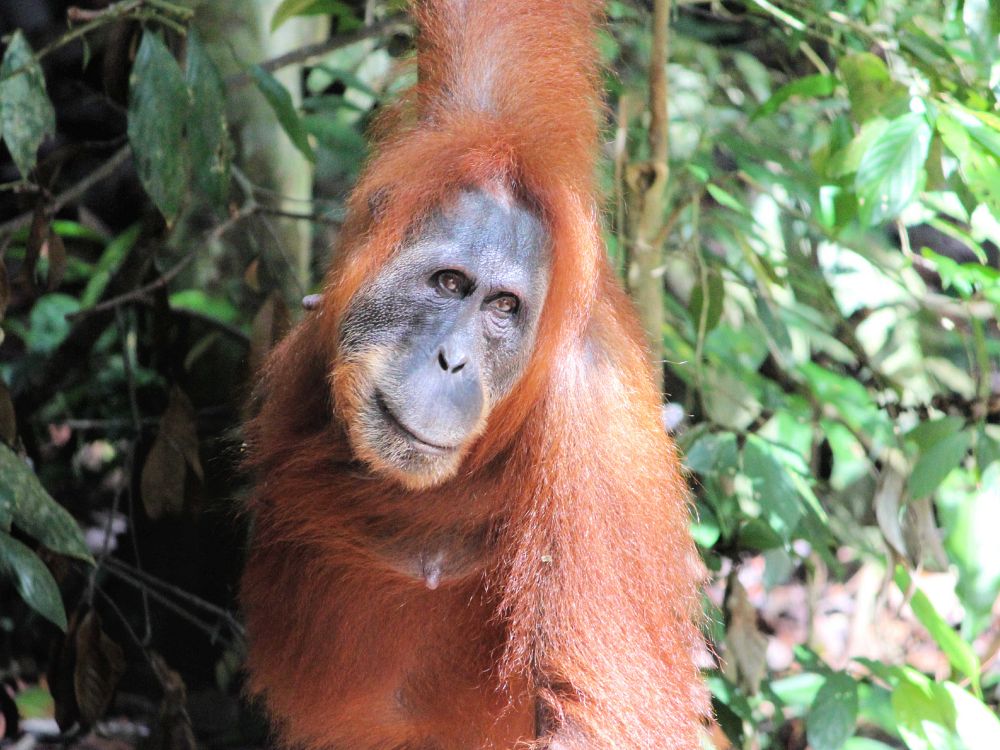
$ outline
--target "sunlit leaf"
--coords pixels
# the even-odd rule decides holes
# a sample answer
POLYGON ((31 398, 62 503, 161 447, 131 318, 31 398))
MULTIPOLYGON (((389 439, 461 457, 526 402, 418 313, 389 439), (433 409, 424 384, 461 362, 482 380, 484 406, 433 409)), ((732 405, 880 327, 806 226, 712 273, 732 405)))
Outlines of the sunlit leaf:
POLYGON ((773 455, 773 449, 771 445, 751 434, 748 438, 743 451, 743 471, 752 482, 754 498, 759 500, 763 517, 771 528, 788 542, 803 514, 800 497, 789 477, 787 468, 773 455))
POLYGON ((857 719, 858 705, 858 686, 856 680, 846 673, 836 672, 828 676, 812 703, 806 721, 808 739, 813 750, 839 750, 854 732, 857 719))
POLYGON ((929 496, 952 470, 957 467, 966 455, 971 444, 971 433, 967 430, 947 435, 920 453, 907 482, 907 488, 910 495, 916 498, 929 496))
POLYGON ((1000 546, 997 542, 997 531, 1000 527, 1000 463, 993 462, 985 470, 975 490, 970 494, 964 493, 948 502, 939 502, 945 521, 947 535, 944 542, 950 558, 960 571, 957 591, 964 605, 987 622, 1000 590, 1000 546))
POLYGON ((874 225, 895 217, 914 197, 921 184, 931 136, 931 129, 925 117, 920 114, 907 114, 893 120, 879 136, 872 142, 862 158, 855 179, 855 188, 869 224, 874 225))
POLYGON ((873 53, 863 52, 846 56, 838 61, 838 70, 847 87, 852 112, 857 123, 863 123, 877 116, 899 114, 893 109, 906 100, 907 92, 905 86, 893 80, 884 62, 873 53))
POLYGON ((972 648, 939 614, 928 597, 920 589, 913 589, 910 576, 902 566, 898 566, 895 575, 895 582, 904 593, 912 593, 909 604, 917 618, 929 632, 955 669, 970 680, 974 690, 979 694, 979 682, 980 662, 972 648))
POLYGON ((765 117, 775 112, 787 101, 793 96, 814 97, 825 97, 831 95, 834 91, 837 81, 834 76, 827 74, 815 74, 794 80, 780 88, 752 114, 752 119, 765 117))

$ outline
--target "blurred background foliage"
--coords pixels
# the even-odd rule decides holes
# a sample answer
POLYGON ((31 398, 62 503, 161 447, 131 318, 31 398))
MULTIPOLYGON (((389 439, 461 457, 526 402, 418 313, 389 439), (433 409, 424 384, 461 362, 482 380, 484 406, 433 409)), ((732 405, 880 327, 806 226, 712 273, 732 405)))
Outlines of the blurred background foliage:
MULTIPOLYGON (((675 2, 670 9, 666 75, 650 77, 652 2, 611 1, 600 44, 607 67, 603 178, 609 255, 630 289, 652 278, 652 337, 670 399, 663 418, 686 452, 696 512, 692 528, 714 577, 705 597, 708 649, 703 657, 718 719, 704 741, 719 748, 982 749, 1000 748, 1000 622, 1000 339, 997 334, 1000 221, 1000 5, 994 0, 748 0, 744 2, 675 2), (636 256, 636 208, 657 169, 667 180, 654 206, 654 263, 636 256), (651 84, 666 93, 668 160, 658 163, 649 106, 651 84)), ((411 32, 400 2, 317 0, 61 2, 27 0, 0 5, 0 673, 0 737, 165 747, 257 745, 264 736, 258 715, 238 700, 243 637, 233 596, 243 547, 239 425, 254 370, 317 285, 335 242, 344 198, 367 156, 365 129, 381 106, 412 81, 411 32)))

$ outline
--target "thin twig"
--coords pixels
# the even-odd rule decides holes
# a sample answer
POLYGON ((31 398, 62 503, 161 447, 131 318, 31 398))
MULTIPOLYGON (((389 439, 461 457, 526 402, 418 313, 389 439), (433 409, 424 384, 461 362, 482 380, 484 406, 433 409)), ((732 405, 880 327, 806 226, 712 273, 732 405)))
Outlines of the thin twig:
MULTIPOLYGON (((259 66, 269 73, 291 65, 303 63, 359 41, 375 37, 411 33, 412 25, 398 18, 391 18, 343 35, 339 35, 328 40, 300 48, 260 63, 259 66)), ((254 80, 249 70, 229 75, 224 83, 228 89, 239 89, 249 84, 254 80)))
MULTIPOLYGON (((131 147, 126 144, 117 151, 101 166, 55 197, 50 206, 50 212, 54 213, 81 197, 84 193, 96 184, 111 176, 131 155, 131 147)), ((30 225, 33 217, 33 210, 22 214, 0 225, 0 237, 11 234, 20 229, 30 225)))
POLYGON ((241 637, 245 634, 243 626, 230 611, 203 599, 189 592, 144 571, 133 567, 116 558, 109 558, 106 563, 112 571, 126 578, 132 578, 134 582, 150 587, 151 591, 155 589, 160 589, 164 595, 168 593, 204 611, 219 617, 227 624, 234 634, 241 637))
POLYGON ((317 214, 295 212, 264 206, 256 206, 256 213, 295 220, 301 220, 319 224, 334 226, 340 226, 343 224, 342 220, 317 214))
POLYGON ((153 281, 141 287, 103 301, 93 306, 67 316, 71 321, 96 313, 114 309, 126 303, 141 299, 150 293, 166 286, 189 265, 198 257, 196 252, 190 252, 176 264, 153 281))
MULTIPOLYGON (((111 566, 106 566, 106 570, 113 575, 136 588, 142 593, 207 635, 213 643, 218 639, 226 640, 228 645, 232 645, 228 639, 222 639, 219 626, 198 617, 163 594, 142 581, 127 571, 111 566)), ((237 637, 243 638, 238 633, 237 637)))

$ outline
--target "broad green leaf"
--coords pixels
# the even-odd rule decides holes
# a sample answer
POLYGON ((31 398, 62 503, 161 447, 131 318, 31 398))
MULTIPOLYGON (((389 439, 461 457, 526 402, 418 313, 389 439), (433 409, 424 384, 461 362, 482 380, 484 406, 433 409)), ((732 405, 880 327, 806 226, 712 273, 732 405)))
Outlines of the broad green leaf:
POLYGON ((761 516, 775 532, 781 536, 786 543, 790 541, 793 533, 803 513, 800 497, 788 475, 788 470, 773 454, 772 446, 754 435, 749 435, 743 451, 743 472, 751 481, 753 488, 753 497, 760 505, 761 516))
POLYGON ((79 301, 68 295, 55 293, 46 295, 39 299, 32 308, 29 317, 29 326, 26 336, 26 342, 30 351, 41 354, 48 354, 54 351, 65 339, 71 328, 71 323, 66 317, 80 310, 79 301))
POLYGON ((296 110, 291 96, 287 89, 275 78, 259 65, 250 66, 250 72, 257 86, 275 113, 280 124, 296 148, 310 161, 315 161, 315 155, 309 141, 307 132, 296 110))
POLYGON ((175 219, 185 200, 189 169, 189 157, 184 134, 189 119, 190 97, 181 69, 158 35, 147 30, 143 35, 131 76, 128 116, 128 135, 134 154, 137 172, 145 190, 169 223, 175 219))
POLYGON ((22 689, 14 695, 14 701, 20 716, 24 718, 44 719, 52 716, 54 711, 54 699, 47 688, 39 686, 22 689))
POLYGON ((9 448, 0 443, 0 515, 4 514, 3 508, 7 508, 15 526, 48 548, 58 553, 86 561, 92 560, 77 524, 70 514, 50 496, 40 483, 31 468, 9 448))
POLYGON ((738 464, 738 451, 735 434, 731 432, 708 433, 696 441, 686 452, 685 458, 687 466, 690 470, 703 475, 714 473, 721 474, 734 474, 738 464))
POLYGON ((910 750, 994 750, 1000 746, 1000 719, 983 703, 953 682, 936 683, 911 669, 905 669, 903 678, 893 692, 892 703, 900 735, 910 750))
POLYGON ((810 706, 815 700, 825 682, 823 675, 808 671, 804 671, 799 673, 777 679, 770 683, 770 687, 774 694, 784 703, 790 706, 804 708, 810 706))
POLYGON ((65 631, 67 626, 66 616, 59 589, 51 573, 41 560, 25 545, 16 540, 4 531, 0 531, 0 576, 12 581, 21 598, 38 613, 65 631))
POLYGON ((838 62, 838 69, 847 87, 853 115, 859 124, 879 115, 892 114, 891 109, 904 102, 907 95, 906 87, 892 80, 888 69, 883 61, 873 53, 864 52, 846 56, 838 62))
POLYGON ((947 106, 947 112, 961 125, 974 141, 984 148, 995 158, 1000 158, 1000 125, 993 116, 988 113, 977 112, 957 105, 947 106))
POLYGON ((283 0, 273 15, 271 23, 271 32, 275 31, 291 18, 298 16, 321 15, 332 15, 341 19, 340 31, 345 31, 360 25, 360 21, 356 17, 351 7, 342 0, 283 0), (354 23, 350 23, 353 19, 354 23))
POLYGON ((854 733, 858 709, 858 686, 856 680, 844 672, 837 672, 829 675, 813 701, 806 720, 808 741, 814 750, 839 750, 854 733))
POLYGON ((985 624, 1000 591, 1000 546, 997 542, 997 532, 1000 527, 1000 463, 993 462, 986 468, 975 491, 970 495, 963 492, 943 509, 946 531, 945 546, 952 562, 957 566, 959 573, 957 591, 964 605, 974 613, 979 614, 985 624))
POLYGON ((751 518, 740 526, 737 534, 739 545, 742 549, 765 551, 781 548, 785 545, 787 540, 778 535, 768 523, 756 518, 751 518))
POLYGON ((188 289, 170 295, 169 301, 172 308, 186 308, 192 310, 208 317, 217 319, 226 323, 233 323, 239 318, 239 312, 230 302, 222 298, 211 296, 199 289, 188 289))
POLYGON ((728 192, 715 184, 709 183, 705 187, 712 197, 720 204, 740 214, 748 216, 751 215, 746 206, 728 192))
POLYGON ((725 296, 725 288, 722 276, 716 269, 710 269, 706 275, 705 284, 697 283, 691 291, 688 307, 692 323, 696 330, 701 330, 702 322, 701 318, 703 311, 705 316, 704 325, 704 332, 712 331, 718 324, 722 314, 725 296), (707 306, 703 307, 707 294, 707 306))
POLYGON ((965 423, 963 418, 955 416, 950 416, 939 419, 924 421, 909 431, 906 435, 906 440, 914 442, 920 451, 926 451, 935 444, 961 430, 965 423))
POLYGON ((88 280, 85 288, 80 297, 81 308, 89 308, 99 301, 105 290, 113 272, 120 264, 134 245, 141 232, 141 223, 133 225, 112 240, 105 248, 88 280))
POLYGON ((926 497, 933 493, 948 474, 959 465, 967 453, 971 443, 971 433, 967 430, 945 436, 925 451, 921 452, 907 482, 908 493, 914 498, 926 497))
MULTIPOLYGON (((980 662, 972 648, 938 613, 927 596, 918 589, 913 589, 910 604, 913 612, 948 658, 953 667, 970 681, 976 693, 980 693, 980 662)), ((902 566, 897 566, 895 577, 896 584, 904 593, 912 591, 911 578, 902 566)))
POLYGON ((186 80, 191 94, 191 105, 187 133, 191 162, 193 188, 217 207, 224 208, 228 194, 231 161, 233 148, 228 132, 225 115, 225 91, 222 77, 207 52, 196 31, 192 29, 187 38, 186 80))
POLYGON ((12 36, 0 66, 0 132, 21 175, 26 178, 36 162, 38 148, 46 136, 55 132, 55 113, 46 91, 43 72, 22 32, 18 29, 12 36))
POLYGON ((892 746, 878 740, 865 737, 854 737, 847 740, 843 746, 844 750, 895 750, 892 746))
POLYGON ((814 97, 824 97, 829 96, 834 92, 837 81, 833 75, 825 74, 816 74, 801 78, 784 85, 780 88, 752 114, 752 120, 772 114, 779 109, 781 105, 793 96, 814 97))
POLYGON ((923 166, 926 160, 931 137, 931 129, 924 115, 911 113, 892 120, 884 131, 872 142, 862 158, 855 179, 855 188, 864 213, 870 225, 879 224, 898 215, 909 203, 919 188, 924 174, 923 166))
POLYGON ((1000 430, 994 426, 981 426, 977 434, 976 447, 976 459, 978 468, 982 473, 994 462, 1000 460, 1000 437, 994 433, 1000 430))
POLYGON ((864 154, 868 151, 869 147, 885 130, 889 124, 889 120, 879 117, 868 120, 862 125, 858 134, 849 141, 846 145, 832 154, 826 165, 826 174, 833 178, 840 178, 857 172, 864 154))
POLYGON ((892 439, 893 425, 883 410, 875 403, 867 389, 855 379, 846 377, 812 362, 807 362, 799 369, 818 400, 840 414, 844 422, 854 430, 869 435, 876 441, 887 442, 892 439))
POLYGON ((96 242, 103 242, 105 238, 102 234, 89 227, 74 221, 63 219, 57 219, 52 221, 51 228, 55 233, 64 238, 81 239, 96 242))

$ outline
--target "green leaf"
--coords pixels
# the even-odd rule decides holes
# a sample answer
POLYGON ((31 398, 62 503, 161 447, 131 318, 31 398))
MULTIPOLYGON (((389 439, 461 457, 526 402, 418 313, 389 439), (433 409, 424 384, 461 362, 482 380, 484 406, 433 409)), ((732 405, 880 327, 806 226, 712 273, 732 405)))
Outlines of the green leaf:
POLYGON ((721 273, 714 269, 710 269, 706 274, 705 283, 696 284, 691 291, 688 308, 692 324, 696 330, 701 330, 701 318, 703 311, 703 306, 707 294, 707 306, 704 310, 705 318, 705 332, 711 332, 718 324, 722 314, 725 296, 725 287, 721 273))
POLYGON ((910 750, 994 750, 1000 746, 1000 720, 986 705, 952 682, 936 683, 909 668, 902 670, 904 677, 892 693, 892 704, 900 735, 910 750))
POLYGON ((0 531, 0 575, 12 581, 20 596, 30 607, 64 631, 68 625, 59 589, 49 570, 29 548, 5 532, 0 531))
POLYGON ((741 202, 729 193, 717 185, 712 183, 706 184, 706 189, 715 200, 722 205, 740 214, 749 216, 750 212, 741 202))
POLYGON ((971 495, 962 494, 947 514, 945 546, 952 562, 957 566, 959 573, 957 592, 965 606, 973 612, 983 616, 985 623, 1000 592, 1000 546, 996 542, 997 531, 1000 527, 1000 463, 993 462, 984 472, 977 488, 971 495))
POLYGON ((81 307, 85 309, 94 305, 102 297, 113 272, 120 264, 134 245, 141 232, 141 224, 137 223, 133 225, 109 242, 99 259, 92 273, 80 298, 81 307))
POLYGON ((942 438, 925 451, 921 452, 907 482, 908 493, 914 498, 920 498, 930 496, 950 472, 957 467, 966 455, 970 446, 972 435, 966 430, 948 435, 942 438))
POLYGON ((341 20, 339 31, 347 31, 360 25, 360 21, 355 15, 351 7, 341 0, 284 0, 279 6, 272 17, 271 28, 272 32, 276 30, 291 18, 298 16, 321 15, 333 15, 341 20))
POLYGON ((275 113, 279 122, 295 147, 311 162, 315 162, 315 155, 308 139, 308 135, 296 110, 291 96, 287 89, 275 78, 258 64, 250 67, 250 72, 256 84, 275 113))
POLYGON ((894 119, 871 144, 863 156, 855 178, 855 188, 864 212, 870 225, 879 224, 898 215, 909 203, 917 191, 922 180, 932 132, 924 115, 912 113, 894 119))
POLYGON ((37 151, 46 136, 55 132, 55 112, 46 92, 43 72, 22 32, 18 29, 12 36, 0 66, 0 132, 21 175, 26 178, 36 163, 37 151))
POLYGON ((72 516, 50 496, 40 483, 31 468, 8 447, 0 443, 0 516, 9 514, 15 526, 54 552, 90 562, 92 559, 79 528, 72 516))
POLYGON ((772 114, 778 110, 780 106, 793 96, 814 97, 825 97, 833 94, 837 81, 833 75, 825 74, 814 74, 796 80, 784 85, 780 88, 752 114, 751 120, 755 120, 772 114))
POLYGON ((696 441, 686 452, 685 459, 687 466, 691 471, 704 475, 713 473, 734 475, 738 462, 738 452, 735 433, 730 432, 707 433, 696 441))
POLYGON ((814 750, 839 750, 854 733, 858 709, 858 685, 855 679, 843 672, 836 672, 829 675, 812 703, 806 721, 808 741, 814 750))
POLYGON ((128 116, 128 135, 134 153, 137 172, 145 190, 169 223, 176 219, 185 198, 189 168, 188 153, 184 135, 190 109, 190 97, 181 69, 158 35, 147 30, 143 35, 131 76, 128 116))
POLYGON ((80 311, 79 301, 68 295, 55 293, 46 295, 37 301, 31 310, 29 317, 29 326, 26 336, 26 343, 30 351, 41 354, 48 354, 54 351, 65 339, 71 328, 71 323, 66 317, 80 311))
POLYGON ((961 430, 966 422, 962 417, 950 416, 939 419, 922 422, 906 434, 906 440, 914 442, 920 451, 925 451, 931 448, 935 444, 961 430))
POLYGON ((897 566, 894 578, 897 585, 904 593, 912 591, 910 606, 916 616, 948 658, 954 668, 970 680, 976 693, 980 694, 980 662, 972 648, 938 613, 929 599, 921 590, 912 588, 910 576, 902 566, 897 566))
POLYGON ((192 29, 187 38, 186 80, 191 94, 191 106, 187 132, 191 161, 193 185, 196 191, 218 208, 224 208, 228 196, 230 169, 233 148, 228 132, 225 115, 225 92, 223 80, 216 66, 209 56, 196 31, 192 29))
POLYGON ((1000 158, 1000 126, 995 117, 988 113, 977 112, 958 105, 950 105, 946 107, 946 112, 954 118, 964 130, 977 144, 985 149, 995 158, 1000 158))
POLYGON ((904 102, 907 96, 906 86, 892 80, 888 69, 883 61, 872 53, 864 52, 847 56, 838 62, 838 70, 846 85, 853 115, 857 123, 861 124, 879 115, 887 114, 887 110, 904 102))
POLYGON ((169 300, 170 306, 174 308, 185 308, 226 323, 234 323, 239 317, 239 312, 230 302, 224 299, 211 296, 199 289, 190 289, 171 294, 169 300))
POLYGON ((772 445, 754 435, 749 435, 743 451, 743 472, 750 480, 753 486, 753 498, 761 505, 761 515, 772 529, 787 543, 791 540, 793 532, 803 514, 800 498, 788 474, 788 470, 773 454, 772 445))

